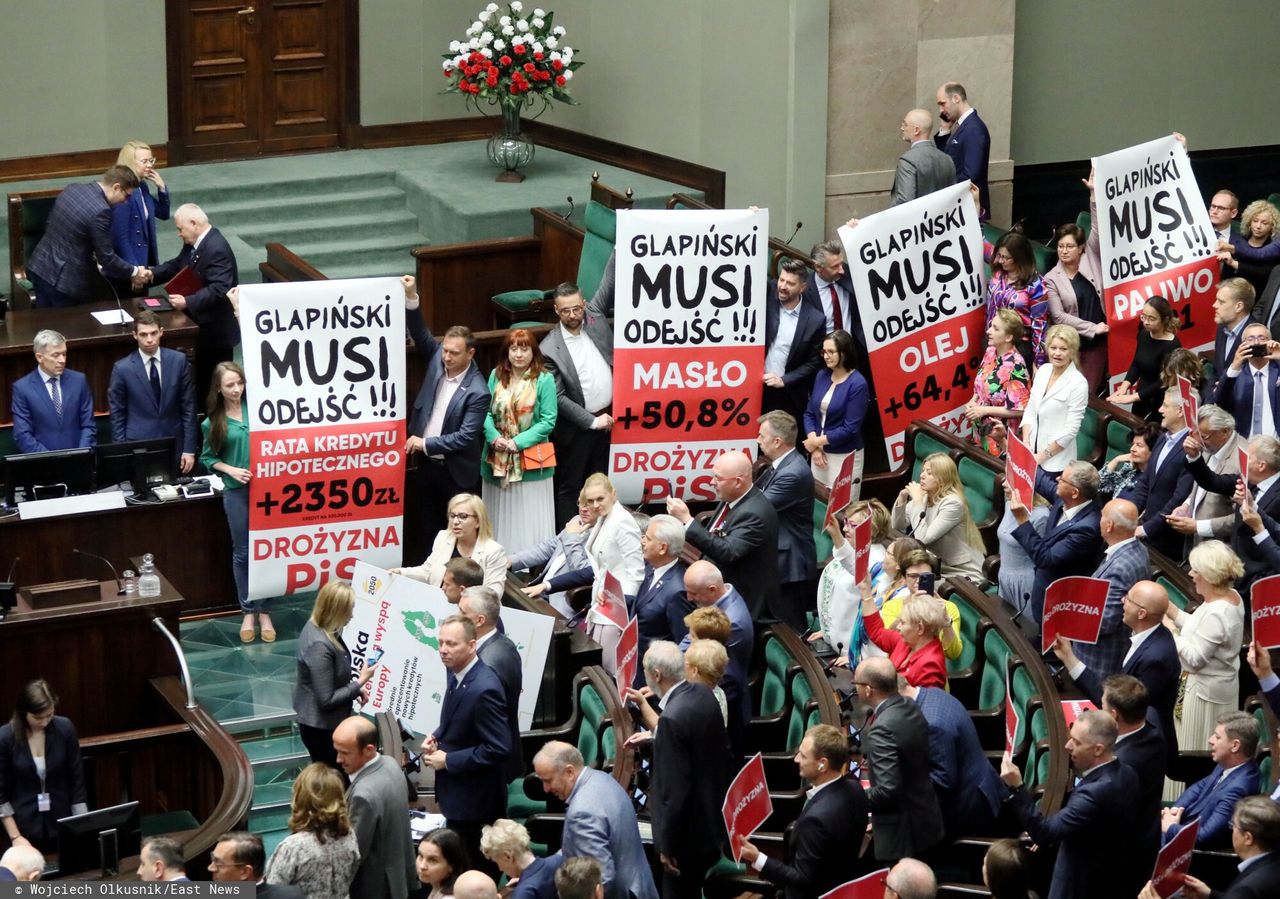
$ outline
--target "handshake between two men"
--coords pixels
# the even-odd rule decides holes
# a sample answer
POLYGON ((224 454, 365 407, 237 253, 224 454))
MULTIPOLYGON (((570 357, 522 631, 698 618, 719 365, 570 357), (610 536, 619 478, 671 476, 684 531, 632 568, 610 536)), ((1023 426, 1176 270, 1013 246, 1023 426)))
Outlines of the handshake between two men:
MULTIPOLYGON (((131 277, 131 285, 134 291, 139 291, 154 282, 154 269, 139 266, 131 277)), ((180 294, 168 294, 168 300, 173 309, 184 310, 187 305, 186 298, 180 294)))

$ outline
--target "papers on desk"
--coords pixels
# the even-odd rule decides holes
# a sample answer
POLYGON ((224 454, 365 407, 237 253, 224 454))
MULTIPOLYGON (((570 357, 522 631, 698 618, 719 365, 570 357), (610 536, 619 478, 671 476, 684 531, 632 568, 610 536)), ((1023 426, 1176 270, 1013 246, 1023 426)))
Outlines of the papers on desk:
POLYGON ((31 520, 90 512, 124 508, 126 504, 124 492, 117 490, 110 492, 80 495, 41 500, 31 500, 18 503, 18 512, 20 520, 31 520))
POLYGON ((132 325, 134 319, 126 312, 122 309, 113 309, 109 310, 97 311, 91 313, 92 317, 99 323, 103 325, 132 325))
POLYGON ((439 828, 446 826, 446 820, 444 815, 417 810, 410 810, 409 817, 411 836, 415 846, 428 833, 439 828))

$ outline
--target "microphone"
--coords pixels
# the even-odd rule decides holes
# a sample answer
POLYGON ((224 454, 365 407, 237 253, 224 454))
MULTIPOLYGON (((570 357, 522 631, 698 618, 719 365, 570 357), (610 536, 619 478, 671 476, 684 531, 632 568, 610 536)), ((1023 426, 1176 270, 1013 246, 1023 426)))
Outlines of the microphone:
POLYGON ((565 198, 569 205, 569 209, 562 217, 564 221, 568 222, 573 216, 575 209, 574 201, 571 195, 565 198))
MULTIPOLYGON (((133 318, 125 314, 120 297, 112 280, 103 276, 103 277, 111 290, 116 302, 119 316, 118 323, 121 328, 127 327, 126 319, 131 323, 133 318)), ((99 266, 99 271, 101 275, 101 269, 99 266)))
POLYGON ((73 553, 89 557, 103 562, 112 572, 118 588, 117 595, 125 595, 124 589, 117 572, 113 565, 106 557, 81 550, 77 548, 73 548, 73 553))
POLYGON ((16 588, 13 578, 20 557, 15 557, 5 582, 0 582, 0 620, 4 619, 8 611, 16 606, 16 588))
POLYGON ((784 243, 790 244, 798 233, 803 227, 803 223, 798 221, 795 225, 795 227, 791 235, 787 239, 784 243))

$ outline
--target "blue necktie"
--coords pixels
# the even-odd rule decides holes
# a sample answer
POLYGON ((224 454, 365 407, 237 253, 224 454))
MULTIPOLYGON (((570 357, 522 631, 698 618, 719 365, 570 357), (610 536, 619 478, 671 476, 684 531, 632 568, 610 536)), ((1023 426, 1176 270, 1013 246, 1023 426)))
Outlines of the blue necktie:
POLYGON ((149 371, 149 379, 151 390, 158 408, 161 401, 161 386, 158 362, 153 355, 148 361, 149 371))
POLYGON ((1254 381, 1253 398, 1253 412, 1250 436, 1258 435, 1263 433, 1263 417, 1265 397, 1264 369, 1254 369, 1252 373, 1254 381))
POLYGON ((63 409, 62 404, 62 399, 59 386, 59 377, 50 378, 51 399, 56 413, 61 419, 63 409))

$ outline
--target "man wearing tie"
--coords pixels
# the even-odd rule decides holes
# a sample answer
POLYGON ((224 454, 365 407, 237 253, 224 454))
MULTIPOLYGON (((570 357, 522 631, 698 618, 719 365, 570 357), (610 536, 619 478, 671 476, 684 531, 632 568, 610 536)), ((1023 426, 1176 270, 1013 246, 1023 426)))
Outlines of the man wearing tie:
POLYGON ((1231 278, 1219 282, 1213 305, 1216 328, 1214 354, 1215 382, 1206 395, 1216 397, 1224 379, 1225 371, 1235 357, 1245 328, 1249 321, 1256 297, 1255 289, 1244 278, 1231 278))
POLYGON ((816 551, 813 533, 814 480, 809 464, 796 450, 798 428, 796 420, 787 412, 775 411, 764 414, 759 420, 758 442, 761 458, 769 462, 755 483, 778 516, 777 559, 781 618, 801 635, 807 628, 805 609, 816 607, 816 551))
POLYGON ((519 706, 523 681, 523 664, 519 650, 511 638, 499 630, 501 609, 500 599, 492 588, 481 585, 465 588, 459 602, 459 613, 474 624, 477 634, 476 651, 479 659, 497 675, 504 689, 504 706, 506 713, 511 748, 503 768, 507 782, 523 777, 526 772, 520 737, 519 706))
POLYGON ((189 473, 193 467, 197 450, 196 401, 190 366, 184 353, 161 347, 163 329, 155 313, 145 310, 135 317, 133 333, 139 350, 116 362, 112 370, 108 392, 112 440, 118 442, 152 439, 173 436, 180 469, 183 474, 189 473))
POLYGON ((1269 329, 1263 323, 1253 322, 1244 327, 1238 347, 1218 386, 1213 400, 1234 415, 1237 431, 1246 436, 1277 433, 1277 414, 1280 403, 1280 344, 1272 341, 1269 329))
POLYGON ((865 344, 853 290, 852 281, 846 265, 843 245, 837 239, 816 244, 811 250, 814 266, 814 271, 803 290, 802 301, 823 314, 826 328, 824 336, 838 330, 846 330, 854 337, 860 348, 858 358, 860 370, 865 359, 865 344))
POLYGON ((1150 547, 1177 561, 1180 557, 1183 546, 1182 535, 1168 525, 1167 518, 1190 492, 1193 480, 1185 469, 1183 444, 1190 431, 1185 425, 1180 388, 1176 387, 1167 388, 1160 410, 1164 434, 1157 440, 1146 468, 1134 485, 1121 492, 1120 497, 1132 501, 1142 513, 1136 535, 1150 547))
POLYGON ((1216 766, 1209 775, 1188 787, 1172 806, 1161 811, 1162 843, 1168 843, 1185 826, 1194 821, 1200 821, 1195 846, 1201 849, 1216 849, 1228 846, 1231 816, 1237 801, 1243 797, 1258 793, 1260 785, 1260 770, 1254 758, 1259 740, 1258 722, 1251 714, 1234 710, 1218 717, 1214 731, 1209 740, 1210 755, 1216 766))
MULTIPOLYGON (((1209 454, 1207 464, 1212 473, 1239 478, 1239 451, 1247 448, 1247 439, 1236 431, 1234 418, 1228 410, 1216 404, 1206 404, 1198 408, 1197 431, 1189 435, 1182 445, 1188 461, 1200 457, 1205 451, 1209 454)), ((1235 508, 1230 497, 1208 491, 1198 485, 1193 485, 1189 496, 1166 520, 1171 528, 1190 538, 1187 549, 1204 540, 1214 538, 1228 541, 1235 522, 1235 508)))
MULTIPOLYGON (((645 561, 643 578, 629 613, 638 619, 638 655, 642 660, 652 640, 682 641, 688 632, 682 620, 694 608, 685 595, 684 584, 685 564, 679 560, 685 544, 684 527, 672 516, 661 514, 652 517, 641 539, 641 549, 645 561)), ((643 686, 643 670, 637 670, 637 686, 643 686)))
POLYGON ((1147 547, 1135 538, 1135 532, 1139 515, 1137 507, 1129 500, 1115 499, 1103 506, 1101 518, 1101 535, 1106 548, 1103 560, 1090 576, 1110 582, 1097 639, 1094 643, 1075 642, 1074 649, 1081 661, 1101 679, 1119 671, 1130 646, 1130 632, 1123 622, 1124 598, 1136 583, 1147 578, 1152 570, 1147 547))
POLYGON ((28 453, 95 446, 96 441, 96 427, 93 416, 93 397, 83 373, 66 368, 67 352, 66 340, 59 332, 45 329, 36 334, 33 346, 38 368, 14 382, 11 391, 11 416, 13 423, 13 436, 19 452, 28 453))
MULTIPOLYGON (((447 617, 437 631, 440 658, 447 671, 447 686, 441 709, 440 726, 423 741, 424 762, 436 771, 436 799, 449 827, 461 836, 472 859, 479 861, 481 829, 504 815, 506 807, 506 782, 502 768, 511 749, 504 687, 496 673, 479 659, 476 651, 477 633, 474 623, 461 615, 447 617)), ((489 862, 481 865, 482 870, 497 869, 489 862)))

